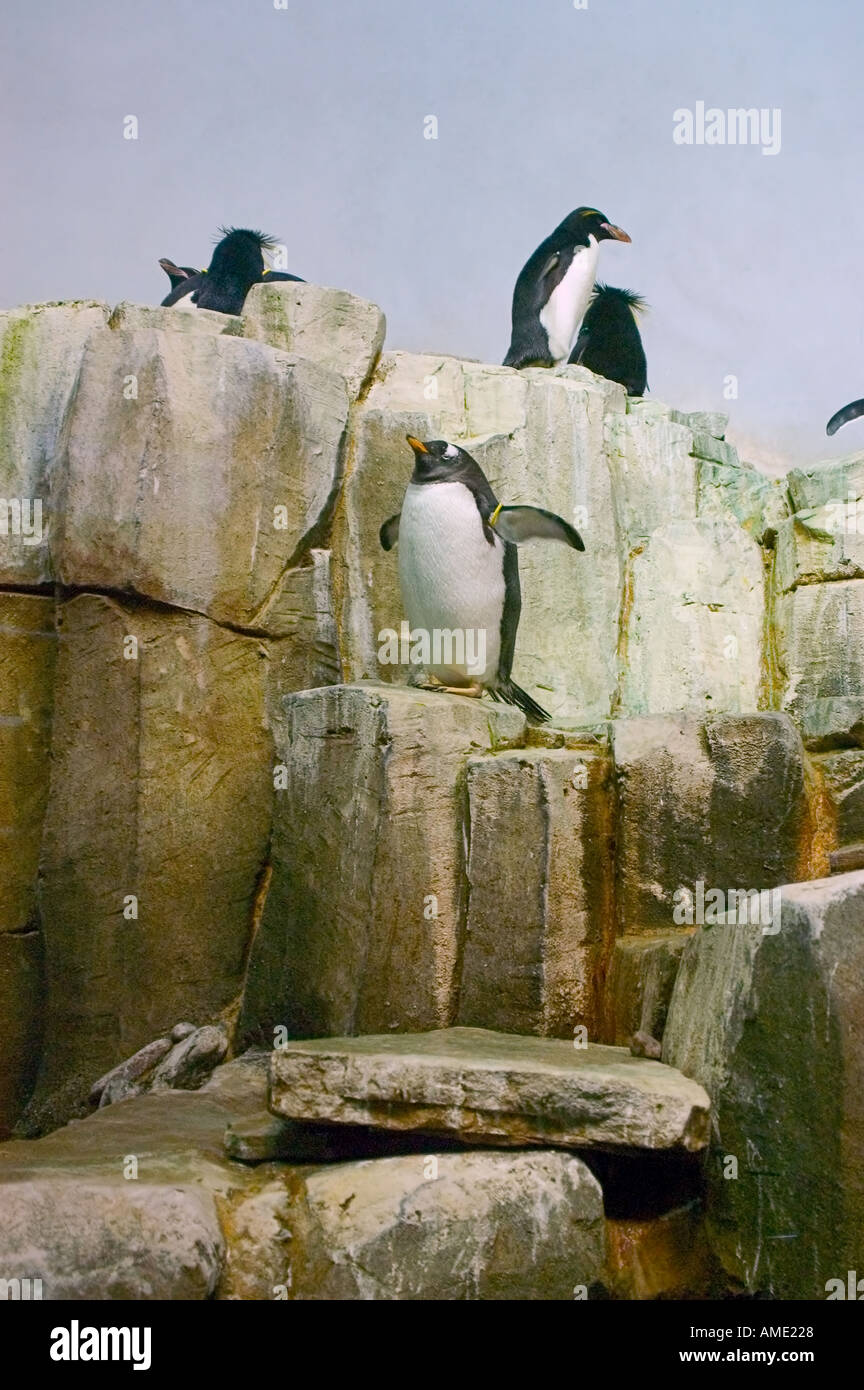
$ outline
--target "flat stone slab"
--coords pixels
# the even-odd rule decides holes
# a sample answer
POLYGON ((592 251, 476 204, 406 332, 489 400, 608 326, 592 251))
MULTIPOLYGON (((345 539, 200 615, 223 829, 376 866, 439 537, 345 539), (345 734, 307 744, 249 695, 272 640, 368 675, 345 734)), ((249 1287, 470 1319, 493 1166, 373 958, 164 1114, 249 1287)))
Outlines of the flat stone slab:
POLYGON ((473 1028, 454 1028, 421 1033, 292 1041, 273 1053, 270 1066, 270 1109, 287 1118, 336 1124, 369 1125, 391 1130, 457 1133, 466 1143, 516 1146, 697 1151, 705 1147, 708 1139, 710 1100, 701 1086, 660 1062, 634 1057, 624 1048, 591 1044, 577 1049, 570 1041, 509 1034, 473 1028))

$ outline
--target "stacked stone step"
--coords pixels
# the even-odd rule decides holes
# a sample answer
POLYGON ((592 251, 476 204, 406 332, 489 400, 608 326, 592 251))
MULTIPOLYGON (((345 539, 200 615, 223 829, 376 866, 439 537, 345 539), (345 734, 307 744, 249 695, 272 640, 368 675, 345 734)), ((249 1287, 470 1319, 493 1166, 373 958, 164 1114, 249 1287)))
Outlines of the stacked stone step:
POLYGON ((267 1056, 248 1056, 220 1067, 198 1091, 160 1089, 99 1109, 95 1114, 37 1141, 16 1141, 0 1147, 0 1264, 7 1280, 38 1280, 43 1299, 119 1298, 356 1300, 562 1300, 700 1292, 709 1262, 676 1259, 687 1210, 662 1223, 643 1223, 655 1268, 643 1269, 644 1237, 637 1224, 605 1219, 602 1186, 591 1167, 600 1154, 672 1158, 692 1168, 708 1137, 708 1099, 701 1087, 666 1065, 633 1057, 625 1050, 456 1028, 433 1033, 289 1043, 267 1056))

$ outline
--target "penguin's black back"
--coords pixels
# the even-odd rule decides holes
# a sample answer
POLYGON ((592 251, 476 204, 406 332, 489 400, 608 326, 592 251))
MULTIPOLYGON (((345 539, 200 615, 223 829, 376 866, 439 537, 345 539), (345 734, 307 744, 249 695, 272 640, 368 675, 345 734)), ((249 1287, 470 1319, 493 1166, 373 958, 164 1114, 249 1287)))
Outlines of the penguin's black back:
POLYGON ((181 280, 160 303, 162 307, 171 307, 182 298, 188 295, 195 295, 203 285, 206 277, 203 271, 181 280))
POLYGON ((502 365, 520 368, 530 365, 553 366, 555 361, 550 354, 548 339, 539 317, 553 291, 564 277, 572 260, 574 244, 589 244, 575 214, 570 213, 537 248, 520 271, 514 290, 512 304, 512 333, 510 347, 502 365), (557 253, 558 259, 552 269, 545 269, 557 253))
POLYGON ((647 390, 647 366, 645 353, 635 315, 644 308, 644 299, 628 290, 607 286, 598 282, 569 360, 570 364, 580 364, 596 374, 623 385, 630 396, 643 396, 647 390))

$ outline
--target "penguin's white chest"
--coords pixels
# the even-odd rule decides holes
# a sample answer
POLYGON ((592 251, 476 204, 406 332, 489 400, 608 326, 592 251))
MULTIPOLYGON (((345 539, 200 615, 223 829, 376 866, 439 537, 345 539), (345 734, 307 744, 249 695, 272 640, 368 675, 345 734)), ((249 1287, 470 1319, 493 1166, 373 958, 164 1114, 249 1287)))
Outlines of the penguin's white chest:
POLYGON ((571 262, 565 274, 553 291, 539 316, 549 342, 550 353, 557 363, 568 359, 586 311, 595 283, 600 244, 591 235, 588 247, 576 248, 571 262))
POLYGON ((400 519, 398 547, 400 584, 405 615, 413 632, 419 629, 428 636, 430 655, 426 669, 448 685, 493 681, 497 672, 500 652, 500 632, 505 596, 502 541, 496 536, 488 543, 473 493, 459 481, 408 485, 400 519))

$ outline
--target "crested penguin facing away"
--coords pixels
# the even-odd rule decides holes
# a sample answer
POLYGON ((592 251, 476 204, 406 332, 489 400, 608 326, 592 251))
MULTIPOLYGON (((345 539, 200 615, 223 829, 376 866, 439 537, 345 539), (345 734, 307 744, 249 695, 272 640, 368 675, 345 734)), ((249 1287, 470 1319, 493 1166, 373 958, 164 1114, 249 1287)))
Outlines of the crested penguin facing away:
POLYGON ((635 314, 644 311, 646 301, 630 291, 597 283, 569 360, 570 364, 580 364, 596 374, 623 385, 630 396, 643 396, 647 390, 647 363, 635 314))
POLYGON ((517 545, 532 538, 555 540, 581 551, 585 547, 577 531, 559 516, 536 507, 500 505, 479 464, 464 450, 443 440, 422 441, 407 435, 414 457, 414 470, 406 491, 402 511, 381 525, 379 542, 388 552, 399 541, 399 575, 404 609, 412 632, 427 634, 433 658, 425 666, 437 689, 476 697, 487 691, 494 699, 518 706, 532 721, 543 722, 551 716, 510 678, 521 606, 517 545), (435 653, 435 633, 451 641, 435 653), (476 639, 473 664, 468 656, 469 633, 476 639), (461 634, 461 647, 451 640, 461 634))
POLYGON ((864 415, 864 399, 858 399, 848 404, 832 416, 826 427, 826 432, 830 437, 834 434, 844 425, 864 415))
POLYGON ((551 366, 568 361, 594 287, 600 242, 607 239, 630 242, 630 236, 594 208, 581 207, 570 213, 533 253, 518 276, 513 294, 511 343, 503 365, 518 368, 530 366, 551 366))
POLYGON ((207 270, 183 279, 162 302, 162 306, 172 306, 181 298, 191 294, 197 306, 228 314, 240 315, 249 289, 263 278, 264 267, 263 251, 275 247, 274 239, 260 232, 249 229, 221 228, 223 235, 216 247, 207 270))

